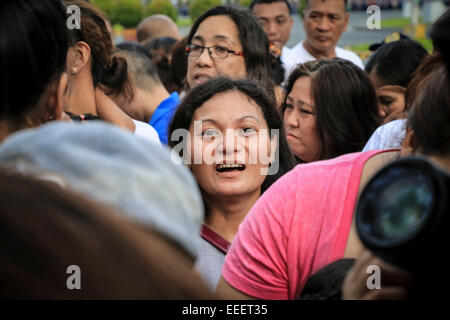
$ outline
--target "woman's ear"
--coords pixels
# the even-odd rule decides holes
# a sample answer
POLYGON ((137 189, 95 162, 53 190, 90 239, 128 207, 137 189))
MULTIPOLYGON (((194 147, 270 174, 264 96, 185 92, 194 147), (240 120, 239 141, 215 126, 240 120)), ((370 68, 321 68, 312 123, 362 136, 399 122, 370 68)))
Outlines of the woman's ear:
POLYGON ((67 56, 67 62, 68 72, 74 75, 78 74, 88 63, 91 55, 91 51, 90 47, 87 43, 83 41, 79 41, 75 46, 69 48, 67 56))
POLYGON ((407 128, 407 129, 404 140, 403 140, 401 148, 401 153, 400 151, 401 156, 406 156, 413 155, 417 150, 416 136, 415 136, 414 132, 411 128, 407 128))

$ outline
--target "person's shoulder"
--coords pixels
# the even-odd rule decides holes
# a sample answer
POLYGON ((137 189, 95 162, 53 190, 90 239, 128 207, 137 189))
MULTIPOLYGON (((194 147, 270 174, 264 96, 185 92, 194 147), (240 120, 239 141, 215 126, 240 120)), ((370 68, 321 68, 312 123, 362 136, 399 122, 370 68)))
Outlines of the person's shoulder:
POLYGON ((304 56, 306 51, 303 46, 303 40, 296 45, 288 50, 287 55, 285 55, 289 58, 296 58, 304 56))
POLYGON ((135 125, 135 128, 134 135, 138 137, 142 138, 158 145, 161 146, 161 144, 158 133, 150 124, 140 121, 132 119, 135 125))
POLYGON ((336 56, 340 58, 345 59, 350 61, 359 67, 363 69, 364 67, 364 65, 361 58, 354 52, 350 50, 345 49, 338 47, 336 47, 336 56))
POLYGON ((284 65, 286 72, 286 80, 290 73, 295 67, 297 65, 300 63, 304 63, 311 60, 312 60, 316 59, 313 57, 305 50, 303 46, 303 42, 301 42, 292 48, 284 55, 283 54, 283 59, 282 61, 284 65))
POLYGON ((399 119, 397 120, 391 121, 377 128, 368 141, 363 151, 375 150, 396 149, 400 148, 405 135, 406 129, 406 119, 399 119))

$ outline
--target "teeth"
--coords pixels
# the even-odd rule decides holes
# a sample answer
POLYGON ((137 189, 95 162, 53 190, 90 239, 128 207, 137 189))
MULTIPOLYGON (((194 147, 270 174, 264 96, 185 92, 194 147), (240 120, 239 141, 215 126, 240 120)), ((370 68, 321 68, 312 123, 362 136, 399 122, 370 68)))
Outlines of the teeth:
POLYGON ((244 165, 238 164, 219 164, 221 165, 217 165, 217 169, 224 169, 235 168, 239 168, 244 167, 244 165))
POLYGON ((197 80, 201 82, 204 82, 210 79, 208 78, 210 77, 203 76, 200 76, 196 77, 196 81, 197 80))

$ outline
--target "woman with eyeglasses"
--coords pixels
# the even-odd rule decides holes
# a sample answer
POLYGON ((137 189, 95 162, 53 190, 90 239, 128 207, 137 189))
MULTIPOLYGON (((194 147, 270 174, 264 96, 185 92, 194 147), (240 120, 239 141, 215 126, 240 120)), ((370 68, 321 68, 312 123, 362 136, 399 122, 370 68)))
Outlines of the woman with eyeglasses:
POLYGON ((206 81, 219 76, 226 76, 233 79, 246 78, 263 82, 270 81, 270 55, 267 37, 255 18, 246 10, 233 6, 217 6, 202 14, 195 22, 191 29, 186 50, 188 56, 187 81, 188 87, 192 88, 206 81))

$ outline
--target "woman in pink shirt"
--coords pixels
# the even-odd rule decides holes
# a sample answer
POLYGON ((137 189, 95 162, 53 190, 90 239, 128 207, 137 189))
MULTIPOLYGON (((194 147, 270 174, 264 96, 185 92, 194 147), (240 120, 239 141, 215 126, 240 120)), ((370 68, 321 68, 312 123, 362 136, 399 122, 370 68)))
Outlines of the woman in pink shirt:
MULTIPOLYGON (((357 200, 366 183, 377 170, 401 154, 397 151, 388 150, 349 154, 334 159, 298 166, 275 183, 256 203, 239 229, 229 253, 226 258, 217 290, 223 296, 231 298, 294 299, 298 298, 307 279, 315 272, 331 262, 344 258, 356 258, 363 249, 353 224, 353 218, 357 200)), ((408 130, 402 146, 402 154, 419 153, 425 154, 433 161, 449 170, 450 153, 449 108, 448 83, 445 89, 445 69, 441 67, 435 78, 419 92, 408 119, 408 130)))

